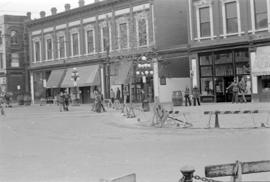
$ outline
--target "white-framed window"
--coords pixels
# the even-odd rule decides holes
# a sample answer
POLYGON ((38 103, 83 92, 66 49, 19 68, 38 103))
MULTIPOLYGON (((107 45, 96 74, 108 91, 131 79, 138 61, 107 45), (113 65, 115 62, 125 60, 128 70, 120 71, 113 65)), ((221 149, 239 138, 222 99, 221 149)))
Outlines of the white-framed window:
POLYGON ((213 11, 212 4, 208 1, 200 1, 196 3, 194 3, 194 4, 196 11, 196 20, 197 34, 197 38, 198 40, 205 39, 212 39, 214 38, 213 21, 213 11))
POLYGON ((255 29, 258 30, 266 28, 268 28, 268 13, 267 11, 268 3, 267 1, 269 0, 254 0, 254 15, 255 29))
POLYGON ((46 55, 46 60, 52 60, 53 58, 53 40, 51 36, 46 36, 45 39, 45 50, 46 54, 45 57, 46 55))
POLYGON ((240 12, 240 8, 239 1, 237 0, 222 0, 222 8, 223 26, 223 33, 225 38, 228 35, 236 34, 241 35, 241 23, 240 12))
POLYGON ((11 67, 19 67, 20 66, 19 61, 19 53, 12 53, 11 56, 11 67))
POLYGON ((89 25, 85 27, 85 34, 86 54, 94 54, 96 52, 95 41, 95 31, 94 27, 95 26, 89 25))
POLYGON ((80 54, 80 38, 78 29, 74 29, 70 32, 71 48, 71 56, 79 56, 80 54))
POLYGON ((66 38, 65 33, 64 31, 60 31, 58 32, 57 33, 57 51, 58 59, 61 59, 66 57, 66 38))
POLYGON ((101 52, 105 52, 109 49, 110 52, 112 49, 111 31, 111 26, 109 22, 106 22, 109 20, 107 20, 103 21, 100 25, 101 41, 101 52))
POLYGON ((14 30, 12 30, 10 34, 10 40, 11 44, 18 44, 19 43, 18 40, 18 32, 14 30))
POLYGON ((4 64, 3 53, 0 53, 0 69, 3 69, 4 68, 4 64))
POLYGON ((33 62, 40 62, 42 61, 41 56, 41 42, 39 38, 37 38, 33 40, 33 62))
POLYGON ((135 16, 136 20, 136 34, 137 46, 140 47, 144 47, 149 45, 149 26, 148 17, 148 13, 144 11, 145 12, 140 13, 135 16))

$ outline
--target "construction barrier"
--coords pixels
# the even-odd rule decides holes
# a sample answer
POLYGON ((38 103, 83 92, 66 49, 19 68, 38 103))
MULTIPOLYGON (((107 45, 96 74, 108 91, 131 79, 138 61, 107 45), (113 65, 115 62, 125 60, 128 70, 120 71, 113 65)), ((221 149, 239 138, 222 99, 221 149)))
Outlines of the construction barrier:
POLYGON ((193 182, 193 179, 198 180, 209 182, 221 182, 219 181, 207 178, 211 178, 229 176, 233 177, 233 182, 241 182, 242 180, 242 174, 260 173, 263 172, 270 172, 270 160, 266 160, 264 161, 244 162, 236 161, 236 163, 224 164, 218 165, 214 165, 206 166, 205 169, 205 176, 207 177, 203 177, 196 175, 194 175, 195 170, 193 167, 189 166, 185 166, 180 170, 182 174, 183 177, 178 181, 180 182, 193 182))
MULTIPOLYGON (((266 113, 270 114, 270 111, 264 110, 242 110, 244 111, 238 110, 234 110, 236 111, 205 111, 204 114, 206 115, 210 115, 209 124, 210 127, 210 122, 212 114, 213 115, 215 115, 215 128, 220 128, 219 119, 219 114, 251 114, 266 113)), ((261 127, 267 127, 265 123, 263 123, 262 122, 261 127)))

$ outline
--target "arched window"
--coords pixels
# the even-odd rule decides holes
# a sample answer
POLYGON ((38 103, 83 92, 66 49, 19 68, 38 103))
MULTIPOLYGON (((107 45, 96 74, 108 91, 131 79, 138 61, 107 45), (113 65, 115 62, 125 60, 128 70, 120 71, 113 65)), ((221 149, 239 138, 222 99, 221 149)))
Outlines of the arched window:
POLYGON ((11 44, 18 44, 18 35, 16 31, 11 31, 11 35, 10 33, 11 39, 11 44))

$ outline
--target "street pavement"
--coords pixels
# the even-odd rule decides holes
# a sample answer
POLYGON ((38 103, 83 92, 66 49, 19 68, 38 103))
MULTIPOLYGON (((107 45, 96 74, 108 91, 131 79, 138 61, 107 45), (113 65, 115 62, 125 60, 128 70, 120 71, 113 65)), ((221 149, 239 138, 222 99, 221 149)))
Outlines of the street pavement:
MULTIPOLYGON (((220 116, 220 129, 213 128, 215 119, 211 120, 211 129, 206 129, 210 117, 202 113, 206 110, 244 110, 253 109, 266 110, 270 108, 268 103, 259 103, 235 104, 227 103, 225 104, 204 104, 200 106, 182 107, 172 107, 169 103, 164 106, 169 110, 174 109, 185 113, 185 117, 180 114, 176 117, 194 124, 192 128, 183 128, 176 125, 167 125, 161 128, 151 126, 152 112, 143 112, 136 110, 136 118, 128 118, 122 115, 119 110, 109 109, 104 113, 95 113, 91 111, 90 105, 85 105, 70 107, 70 112, 59 112, 58 106, 52 105, 41 106, 37 105, 6 108, 6 115, 0 117, 0 181, 7 182, 85 182, 98 182, 102 179, 111 179, 132 173, 136 173, 138 182, 165 182, 178 181, 181 177, 180 168, 186 165, 194 166, 197 175, 204 176, 204 167, 208 165, 232 163, 238 160, 245 162, 250 161, 270 160, 270 129, 260 127, 262 122, 269 124, 268 114, 263 113, 254 115, 246 114, 220 116)), ((257 180, 264 181, 270 180, 270 172, 250 175, 244 175, 243 180, 253 181, 257 180)), ((227 177, 218 179, 224 181, 231 180, 227 177)))

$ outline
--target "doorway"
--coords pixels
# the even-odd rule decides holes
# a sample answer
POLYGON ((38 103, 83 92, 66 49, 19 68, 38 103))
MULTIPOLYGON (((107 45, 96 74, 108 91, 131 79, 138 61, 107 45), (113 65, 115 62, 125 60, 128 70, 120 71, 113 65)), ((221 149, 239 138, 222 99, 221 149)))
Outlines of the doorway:
POLYGON ((232 98, 232 89, 229 89, 227 93, 226 90, 226 88, 233 82, 234 78, 233 76, 226 76, 228 77, 224 77, 224 87, 225 97, 225 101, 223 102, 231 102, 232 98))

